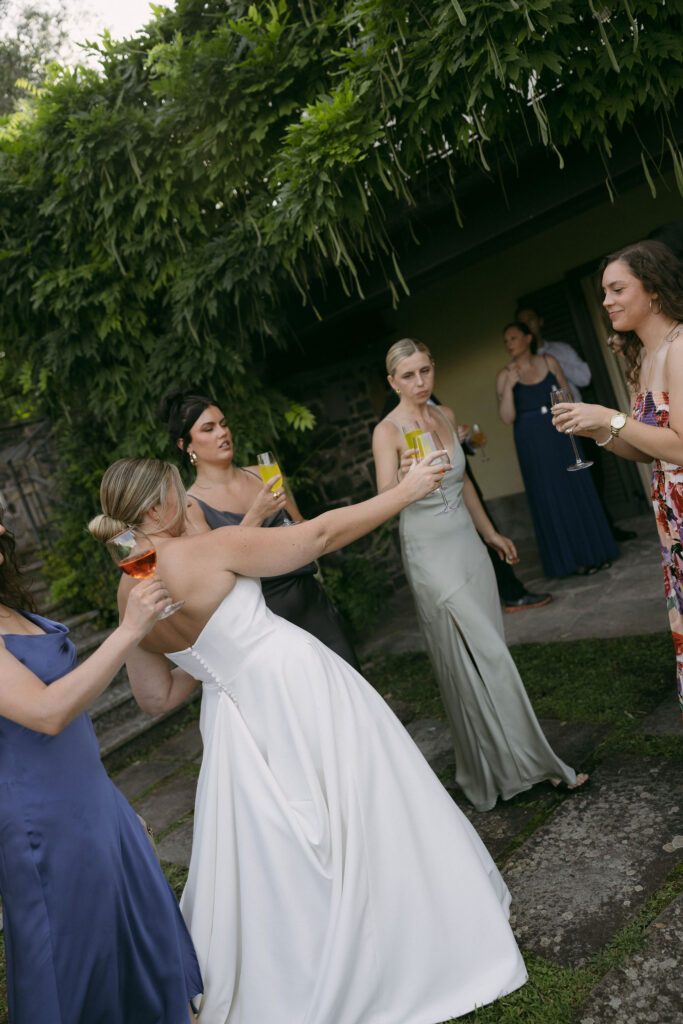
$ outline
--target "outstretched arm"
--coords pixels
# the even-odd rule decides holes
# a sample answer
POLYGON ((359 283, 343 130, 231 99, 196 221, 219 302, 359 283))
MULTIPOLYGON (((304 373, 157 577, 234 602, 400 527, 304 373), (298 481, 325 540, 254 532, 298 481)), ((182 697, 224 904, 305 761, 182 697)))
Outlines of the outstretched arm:
POLYGON ((444 452, 436 452, 408 472, 401 482, 394 487, 364 502, 326 512, 314 519, 286 529, 264 531, 243 527, 223 527, 210 533, 182 540, 182 549, 175 547, 176 552, 183 553, 183 563, 162 562, 164 553, 160 551, 160 570, 166 574, 173 591, 173 582, 189 567, 193 572, 220 568, 248 576, 279 575, 293 570, 327 553, 341 548, 369 532, 413 502, 431 492, 440 482, 443 472, 442 468, 431 463, 444 452))
POLYGON ((86 709, 107 686, 122 666, 125 660, 152 626, 171 599, 162 581, 155 579, 139 583, 130 599, 122 623, 86 661, 48 686, 9 652, 0 638, 0 714, 23 726, 48 735, 56 735, 86 709))

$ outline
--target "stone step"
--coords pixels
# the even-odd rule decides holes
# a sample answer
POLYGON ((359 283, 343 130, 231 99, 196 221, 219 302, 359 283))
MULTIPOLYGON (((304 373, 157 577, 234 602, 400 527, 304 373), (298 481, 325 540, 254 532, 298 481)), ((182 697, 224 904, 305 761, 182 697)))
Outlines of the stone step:
POLYGON ((583 966, 633 918, 683 858, 682 826, 683 780, 677 761, 615 754, 595 769, 588 784, 566 798, 548 820, 512 855, 503 872, 512 896, 511 923, 521 947, 564 966, 583 966))
POLYGON ((629 956, 623 964, 610 970, 592 992, 577 1018, 577 1024, 614 1024, 617 1020, 634 1024, 672 1024, 683 1021, 683 990, 680 983, 680 946, 683 933, 683 893, 657 916, 646 931, 643 948, 629 956))

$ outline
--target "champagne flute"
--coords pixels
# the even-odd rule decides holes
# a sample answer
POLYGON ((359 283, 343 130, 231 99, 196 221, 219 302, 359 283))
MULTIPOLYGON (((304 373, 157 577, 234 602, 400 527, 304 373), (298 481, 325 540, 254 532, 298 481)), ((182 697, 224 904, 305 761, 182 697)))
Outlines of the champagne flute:
MULTIPOLYGON (((277 459, 271 451, 267 451, 257 455, 257 461, 260 475, 263 483, 266 484, 277 476, 281 477, 280 486, 284 488, 284 477, 278 463, 277 459)), ((282 525, 287 526, 295 525, 295 523, 284 510, 282 525)))
POLYGON ((481 461, 483 462, 490 461, 490 459, 486 454, 486 433, 475 423, 472 427, 469 438, 476 447, 481 450, 481 461))
MULTIPOLYGON (((564 387, 562 388, 552 388, 550 397, 552 406, 562 403, 573 403, 574 399, 570 387, 564 387)), ((567 471, 575 471, 587 468, 593 465, 593 461, 587 461, 582 459, 580 455, 575 441, 572 434, 571 427, 567 432, 573 447, 575 458, 575 463, 567 467, 567 471)))
MULTIPOLYGON (((157 553, 149 538, 143 535, 139 538, 133 529, 127 529, 109 540, 106 546, 118 567, 125 573, 135 579, 147 579, 153 576, 156 568, 157 553)), ((185 602, 181 600, 174 603, 169 603, 159 617, 160 620, 169 616, 183 606, 185 602)))
MULTIPOLYGON (((417 457, 420 462, 432 452, 443 449, 444 447, 438 435, 434 430, 430 432, 421 432, 415 438, 418 453, 417 457)), ((448 501, 448 499, 442 485, 439 485, 438 490, 444 504, 443 508, 434 513, 434 515, 442 515, 456 509, 460 506, 460 501, 452 505, 448 501)), ((446 454, 434 460, 434 464, 444 464, 450 466, 450 460, 447 454, 446 454)))
POLYGON ((422 429, 417 421, 411 421, 407 424, 402 424, 402 428, 408 448, 414 450, 417 455, 416 438, 417 436, 423 433, 422 429))

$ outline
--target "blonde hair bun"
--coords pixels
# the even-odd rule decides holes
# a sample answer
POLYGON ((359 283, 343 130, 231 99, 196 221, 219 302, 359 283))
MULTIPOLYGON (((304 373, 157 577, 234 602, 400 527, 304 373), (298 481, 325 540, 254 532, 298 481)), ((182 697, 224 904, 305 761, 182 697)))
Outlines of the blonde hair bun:
POLYGON ((178 470, 170 464, 157 459, 141 458, 125 458, 119 460, 109 467, 103 476, 100 488, 100 502, 104 513, 93 518, 88 526, 90 533, 98 540, 104 543, 125 530, 139 528, 151 508, 158 505, 165 509, 168 499, 172 497, 176 509, 169 522, 165 519, 156 530, 146 529, 147 534, 156 532, 160 529, 176 529, 184 520, 187 499, 178 470))
POLYGON ((125 522, 114 518, 104 513, 95 516, 88 524, 88 530, 94 538, 104 544, 129 528, 125 522))

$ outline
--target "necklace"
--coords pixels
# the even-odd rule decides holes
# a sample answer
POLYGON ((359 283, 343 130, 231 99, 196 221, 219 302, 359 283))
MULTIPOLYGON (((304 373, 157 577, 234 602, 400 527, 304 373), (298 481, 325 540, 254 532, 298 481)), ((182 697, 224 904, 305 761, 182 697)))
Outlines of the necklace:
MULTIPOLYGON (((222 482, 217 484, 207 485, 199 485, 196 479, 195 482, 192 486, 193 489, 196 488, 203 490, 207 490, 222 486, 230 486, 222 482)), ((246 472, 245 468, 240 466, 235 468, 241 472, 246 472)))

